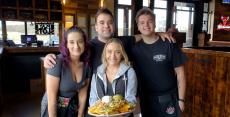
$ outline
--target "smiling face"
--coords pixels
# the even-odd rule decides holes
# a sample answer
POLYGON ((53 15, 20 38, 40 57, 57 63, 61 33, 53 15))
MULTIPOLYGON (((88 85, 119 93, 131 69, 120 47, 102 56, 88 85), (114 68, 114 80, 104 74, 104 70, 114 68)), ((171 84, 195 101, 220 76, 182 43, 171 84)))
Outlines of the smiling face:
POLYGON ((114 26, 115 28, 114 24, 113 19, 110 15, 104 13, 100 13, 102 14, 99 14, 96 21, 95 28, 98 33, 98 37, 102 39, 110 39, 112 36, 114 32, 114 26))
POLYGON ((82 53, 83 53, 85 48, 83 47, 85 46, 84 39, 82 33, 78 32, 70 32, 67 37, 67 47, 69 51, 71 59, 73 57, 80 57, 82 53))
POLYGON ((109 43, 106 47, 105 54, 105 58, 108 66, 113 65, 119 65, 123 57, 122 54, 122 49, 120 44, 113 42, 111 43, 109 43))
POLYGON ((155 33, 155 19, 149 15, 146 15, 144 14, 139 16, 137 24, 138 24, 138 29, 141 33, 142 35, 146 36, 150 36, 155 33))

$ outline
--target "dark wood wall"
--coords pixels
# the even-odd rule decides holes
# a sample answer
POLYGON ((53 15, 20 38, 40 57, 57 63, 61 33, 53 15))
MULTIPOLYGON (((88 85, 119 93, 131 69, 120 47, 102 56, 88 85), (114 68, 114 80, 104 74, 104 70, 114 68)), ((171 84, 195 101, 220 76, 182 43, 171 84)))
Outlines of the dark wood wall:
POLYGON ((183 112, 183 117, 230 117, 230 54, 226 52, 220 52, 207 50, 197 49, 183 49, 183 50, 187 55, 189 57, 189 61, 185 64, 187 82, 186 99, 186 108, 184 114, 183 112))
MULTIPOLYGON (((214 21, 214 25, 213 36, 213 40, 216 41, 230 41, 230 30, 228 31, 221 30, 217 30, 217 26, 221 21, 220 17, 222 16, 220 15, 225 15, 230 17, 230 5, 223 4, 222 5, 221 0, 215 0, 215 6, 214 21)), ((230 20, 229 18, 229 22, 230 24, 230 20)))

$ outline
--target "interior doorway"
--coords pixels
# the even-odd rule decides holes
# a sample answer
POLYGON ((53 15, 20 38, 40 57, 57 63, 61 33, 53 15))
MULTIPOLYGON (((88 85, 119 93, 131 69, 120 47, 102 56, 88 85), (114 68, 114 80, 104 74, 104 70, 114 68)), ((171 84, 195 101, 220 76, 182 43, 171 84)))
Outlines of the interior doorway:
POLYGON ((171 22, 175 25, 179 32, 185 32, 186 34, 186 43, 183 44, 184 47, 187 47, 192 46, 193 33, 194 17, 194 9, 195 5, 192 3, 175 2, 174 1, 173 14, 173 22, 171 22))

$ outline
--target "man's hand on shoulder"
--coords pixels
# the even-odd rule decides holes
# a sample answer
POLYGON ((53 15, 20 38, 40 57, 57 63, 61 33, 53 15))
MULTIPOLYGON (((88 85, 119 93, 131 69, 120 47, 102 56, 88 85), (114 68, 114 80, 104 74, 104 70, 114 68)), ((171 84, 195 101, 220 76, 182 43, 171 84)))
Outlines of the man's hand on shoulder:
POLYGON ((166 38, 170 43, 173 42, 171 43, 176 43, 176 41, 172 36, 170 33, 161 32, 157 32, 157 33, 161 38, 164 42, 166 38))
POLYGON ((139 42, 142 38, 141 34, 136 34, 135 36, 134 34, 135 40, 135 42, 139 42))
POLYGON ((55 58, 56 60, 56 55, 54 54, 49 54, 45 56, 44 61, 44 67, 47 69, 54 67, 54 66, 56 63, 55 58))

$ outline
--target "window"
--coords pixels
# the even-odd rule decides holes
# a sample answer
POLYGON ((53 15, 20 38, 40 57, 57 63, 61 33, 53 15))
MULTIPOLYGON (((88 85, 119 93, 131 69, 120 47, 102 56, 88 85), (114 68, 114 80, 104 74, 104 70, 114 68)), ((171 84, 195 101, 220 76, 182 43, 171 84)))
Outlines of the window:
POLYGON ((209 13, 208 15, 209 8, 209 4, 208 3, 204 3, 204 7, 203 18, 203 22, 202 31, 208 32, 208 21, 209 13))
POLYGON ((21 35, 25 35, 25 23, 21 21, 6 21, 7 37, 8 40, 13 40, 15 44, 21 44, 21 35))
POLYGON ((166 10, 167 6, 167 1, 159 0, 155 0, 154 5, 154 13, 156 16, 156 21, 155 19, 156 24, 156 28, 155 31, 158 32, 165 32, 166 30, 166 23, 167 9, 166 10))
POLYGON ((155 0, 154 5, 155 8, 165 8, 166 10, 167 6, 167 1, 165 0, 155 0))
POLYGON ((175 24, 177 29, 180 31, 178 32, 186 32, 186 43, 183 44, 184 47, 192 46, 193 33, 194 17, 194 9, 195 5, 192 3, 176 2, 174 2, 173 20, 173 24, 175 24))
POLYGON ((94 15, 90 15, 90 26, 91 30, 90 28, 91 35, 90 33, 90 39, 95 39, 93 38, 97 37, 97 33, 95 29, 95 16, 94 15))
POLYGON ((2 40, 2 21, 0 19, 0 40, 2 40))
POLYGON ((132 10, 129 10, 128 19, 128 34, 131 35, 131 18, 132 10))
POLYGON ((35 35, 35 22, 26 22, 27 24, 27 34, 30 35, 35 35))
MULTIPOLYGON (((14 21, 6 21, 7 38, 8 40, 12 40, 16 43, 14 44, 21 44, 21 35, 35 35, 35 22, 30 22, 14 21), (25 29, 27 29, 27 33, 26 34, 25 29), (26 27, 25 25, 26 22, 26 27)), ((43 41, 43 42, 45 45, 49 45, 50 43, 54 42, 54 44, 59 44, 59 23, 54 23, 54 35, 36 35, 38 40, 43 41)))
POLYGON ((59 36, 59 23, 54 23, 54 35, 51 36, 51 40, 55 43, 53 44, 59 44, 59 39, 60 41, 59 36))
POLYGON ((203 13, 203 20, 202 31, 208 32, 206 31, 208 31, 208 13, 203 13))
POLYGON ((118 24, 118 36, 120 36, 124 35, 124 30, 123 32, 124 25, 124 21, 123 23, 124 19, 124 9, 118 9, 118 19, 119 17, 118 24))
POLYGON ((156 30, 155 28, 156 32, 165 32, 166 30, 166 10, 164 9, 156 9, 155 8, 154 13, 156 16, 156 21, 155 19, 156 25, 156 30))
POLYGON ((148 7, 150 6, 150 0, 143 0, 143 6, 148 7))
POLYGON ((132 0, 118 0, 118 2, 116 10, 116 15, 115 13, 116 17, 115 15, 116 19, 117 27, 115 28, 119 29, 117 31, 117 35, 120 36, 124 36, 131 35, 132 33, 131 29, 132 27, 131 22, 134 21, 130 18, 132 18, 131 1, 132 0))
POLYGON ((131 5, 131 0, 118 0, 118 4, 127 5, 131 5))
POLYGON ((189 25, 187 24, 191 24, 189 22, 190 13, 186 11, 177 11, 177 16, 183 16, 183 18, 179 17, 177 17, 176 21, 178 22, 176 23, 177 25, 178 30, 181 32, 185 32, 189 29, 189 25))

